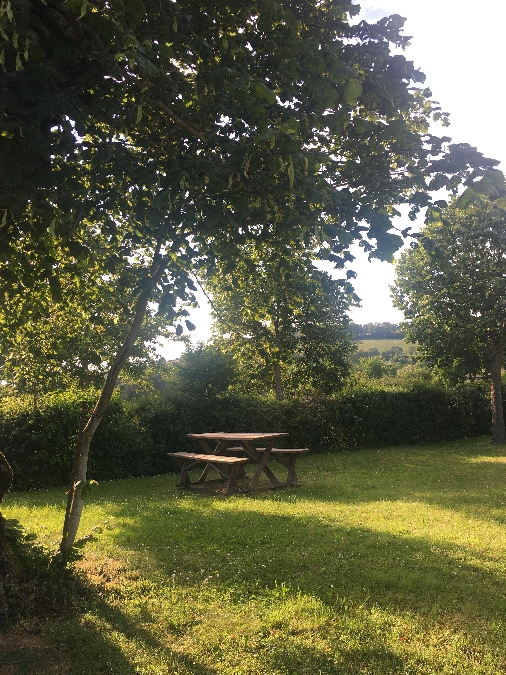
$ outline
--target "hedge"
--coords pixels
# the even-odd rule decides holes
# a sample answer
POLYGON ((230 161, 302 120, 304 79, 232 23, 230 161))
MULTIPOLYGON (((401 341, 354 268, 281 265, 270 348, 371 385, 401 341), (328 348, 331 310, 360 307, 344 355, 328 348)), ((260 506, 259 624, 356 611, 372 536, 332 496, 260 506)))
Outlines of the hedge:
MULTIPOLYGON (((125 401, 118 397, 114 399, 92 442, 88 476, 99 481, 166 473, 176 469, 174 462, 166 456, 169 451, 196 450, 197 446, 186 434, 208 431, 287 431, 289 446, 308 447, 314 452, 334 452, 349 449, 446 441, 490 433, 490 408, 487 390, 483 386, 467 384, 455 389, 426 387, 405 391, 351 389, 338 397, 316 397, 306 400, 275 401, 234 394, 203 398, 182 394, 154 395, 135 401, 125 401)), ((74 391, 45 396, 34 411, 32 401, 21 398, 0 398, 0 447, 15 471, 14 489, 25 490, 65 485, 68 481, 83 395, 74 391)), ((97 394, 89 393, 85 402, 90 409, 97 394)))

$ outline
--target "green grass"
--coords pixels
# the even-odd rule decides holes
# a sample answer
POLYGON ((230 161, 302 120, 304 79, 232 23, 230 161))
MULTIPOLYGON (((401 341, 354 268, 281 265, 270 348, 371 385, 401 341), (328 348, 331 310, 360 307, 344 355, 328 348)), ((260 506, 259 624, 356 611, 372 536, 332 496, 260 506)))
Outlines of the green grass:
POLYGON ((380 340, 371 339, 359 341, 357 343, 358 352, 368 351, 374 348, 378 350, 381 354, 385 351, 391 349, 394 345, 402 348, 405 353, 412 354, 416 349, 415 345, 406 343, 403 339, 384 339, 380 340))
MULTIPOLYGON (((85 559, 78 564, 95 591, 67 617, 46 620, 26 619, 16 631, 22 647, 0 652, 0 674, 21 675, 61 672, 71 675, 191 675, 401 675, 495 675, 506 672, 506 455, 486 438, 454 443, 310 456, 300 461, 301 488, 230 497, 177 492, 173 475, 100 484, 86 508, 80 534, 93 533, 96 538, 85 546, 85 559)), ((3 515, 16 518, 50 547, 56 545, 62 519, 63 493, 52 491, 8 495, 3 515)))

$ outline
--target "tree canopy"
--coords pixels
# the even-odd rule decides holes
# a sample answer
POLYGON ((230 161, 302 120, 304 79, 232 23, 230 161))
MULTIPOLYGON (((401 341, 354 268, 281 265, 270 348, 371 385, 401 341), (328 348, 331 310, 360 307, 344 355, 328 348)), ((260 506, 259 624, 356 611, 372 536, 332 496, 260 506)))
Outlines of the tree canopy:
MULTIPOLYGON (((79 237, 79 228, 93 222, 131 249, 163 232, 175 253, 180 236, 189 237, 205 254, 216 255, 217 233, 225 234, 225 244, 255 227, 300 240, 325 242, 328 255, 339 260, 352 238, 360 238, 364 224, 378 255, 389 257, 401 242, 390 230, 394 204, 407 201, 415 212, 430 202, 429 191, 447 186, 453 189, 459 181, 495 164, 467 146, 444 147, 447 140, 427 133, 432 117, 445 117, 421 85, 425 76, 391 46, 404 47, 409 39, 402 35, 403 18, 395 15, 373 23, 349 21, 359 9, 349 1, 218 2, 131 0, 106 4, 87 0, 10 0, 0 17, 1 38, 0 109, 2 113, 0 193, 0 252, 4 261, 9 260, 9 243, 31 232, 41 265, 49 277, 57 274, 46 259, 45 240, 49 229, 67 244, 79 237)), ((4 264, 0 271, 7 282, 16 274, 4 264)))
POLYGON ((449 378, 455 380, 462 379, 468 374, 490 374, 494 440, 502 443, 506 441, 502 408, 501 376, 506 342, 506 212, 496 205, 482 199, 468 206, 465 211, 454 205, 442 212, 442 219, 426 226, 418 243, 402 255, 397 266, 397 278, 393 288, 394 304, 405 313, 406 323, 402 324, 408 340, 418 344, 418 354, 436 366, 449 378))
POLYGON ((333 279, 327 274, 317 269, 308 255, 290 248, 284 251, 270 245, 249 244, 243 247, 237 261, 224 264, 218 264, 207 280, 206 287, 211 296, 215 331, 221 349, 234 355, 243 380, 253 391, 274 390, 279 399, 283 398, 285 387, 293 392, 312 389, 328 393, 340 389, 349 370, 348 355, 354 351, 346 313, 354 296, 348 282, 333 279))

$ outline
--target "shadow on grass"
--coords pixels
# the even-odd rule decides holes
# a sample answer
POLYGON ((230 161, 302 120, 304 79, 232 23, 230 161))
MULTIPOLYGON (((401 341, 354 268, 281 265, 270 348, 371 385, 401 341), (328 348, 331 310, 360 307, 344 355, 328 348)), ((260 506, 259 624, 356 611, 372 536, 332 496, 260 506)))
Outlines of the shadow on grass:
POLYGON ((135 654, 127 654, 112 636, 118 636, 135 642, 136 651, 140 653, 147 649, 154 653, 161 668, 158 672, 177 673, 181 675, 217 675, 218 671, 211 669, 168 648, 158 640, 137 621, 130 618, 109 603, 106 597, 82 575, 71 567, 63 568, 60 563, 52 564, 50 558, 27 536, 21 543, 15 542, 22 571, 15 588, 10 589, 11 612, 7 621, 0 624, 0 675, 138 675, 135 654))
POLYGON ((140 568, 160 573, 167 583, 198 584, 203 581, 239 601, 282 584, 331 604, 343 596, 360 603, 367 599, 371 604, 401 612, 410 611, 422 617, 433 617, 435 608, 443 614, 454 613, 460 623, 468 621, 471 631, 474 616, 493 622, 506 614, 506 583, 502 574, 464 561, 468 551, 454 544, 441 549, 424 539, 321 520, 313 516, 270 514, 254 510, 254 503, 261 496, 236 498, 237 510, 229 500, 226 509, 216 508, 216 499, 189 495, 166 500, 164 505, 152 504, 134 518, 131 510, 117 505, 113 514, 119 519, 128 518, 129 526, 113 535, 115 543, 122 548, 139 551, 136 562, 140 568), (241 511, 243 499, 249 500, 252 507, 241 511))

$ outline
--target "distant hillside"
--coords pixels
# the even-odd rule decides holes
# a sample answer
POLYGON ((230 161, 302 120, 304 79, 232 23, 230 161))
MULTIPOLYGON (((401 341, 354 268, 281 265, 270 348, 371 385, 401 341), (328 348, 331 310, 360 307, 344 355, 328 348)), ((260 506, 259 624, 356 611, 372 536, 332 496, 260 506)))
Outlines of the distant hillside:
POLYGON ((371 323, 360 325, 362 324, 351 323, 350 328, 354 335, 355 341, 368 340, 401 340, 404 338, 404 334, 399 325, 386 322, 381 323, 371 323))
POLYGON ((369 339, 367 340, 357 341, 357 349, 358 347, 357 356, 358 356, 363 352, 370 352, 375 349, 381 354, 395 346, 399 347, 406 353, 410 355, 416 351, 416 346, 412 344, 408 344, 401 339, 369 339))

